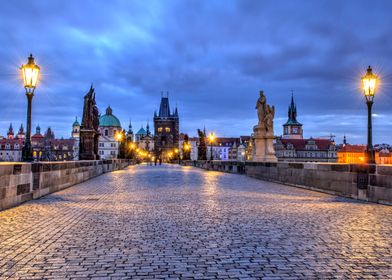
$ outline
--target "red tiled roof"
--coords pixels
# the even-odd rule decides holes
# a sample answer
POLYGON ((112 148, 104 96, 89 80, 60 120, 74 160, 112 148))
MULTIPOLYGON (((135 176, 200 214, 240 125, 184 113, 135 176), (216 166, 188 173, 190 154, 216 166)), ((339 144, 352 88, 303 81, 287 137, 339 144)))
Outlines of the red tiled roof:
POLYGON ((35 134, 30 138, 35 139, 41 139, 45 137, 41 134, 35 134))
POLYGON ((23 145, 23 139, 19 139, 13 138, 15 139, 0 139, 0 149, 6 149, 6 144, 10 144, 10 150, 14 150, 14 146, 15 144, 19 144, 19 149, 21 149, 23 145))
POLYGON ((347 152, 364 153, 366 150, 367 146, 365 145, 351 145, 347 144, 339 148, 338 152, 347 152))

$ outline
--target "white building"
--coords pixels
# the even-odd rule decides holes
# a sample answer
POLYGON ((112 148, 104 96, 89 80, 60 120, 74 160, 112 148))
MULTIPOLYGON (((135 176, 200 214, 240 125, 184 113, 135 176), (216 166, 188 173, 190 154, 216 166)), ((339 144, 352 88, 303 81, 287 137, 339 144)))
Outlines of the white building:
POLYGON ((73 140, 74 138, 73 153, 73 158, 74 160, 78 160, 79 158, 79 154, 80 136, 80 125, 76 117, 74 122, 72 126, 72 131, 71 136, 73 140))
POLYGON ((101 159, 110 159, 117 158, 119 149, 119 142, 116 136, 122 131, 121 124, 118 118, 112 114, 112 110, 109 106, 106 110, 106 114, 101 116, 99 122, 99 133, 100 131, 98 152, 101 159))

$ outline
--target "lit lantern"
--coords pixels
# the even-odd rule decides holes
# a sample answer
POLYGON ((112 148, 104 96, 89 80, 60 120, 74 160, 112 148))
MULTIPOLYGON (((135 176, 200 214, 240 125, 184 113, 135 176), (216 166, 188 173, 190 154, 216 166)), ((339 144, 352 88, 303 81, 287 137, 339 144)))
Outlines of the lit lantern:
POLYGON ((372 69, 371 66, 369 66, 365 75, 361 78, 362 82, 363 91, 367 102, 373 102, 374 97, 376 89, 378 77, 372 73, 372 69))
POLYGON ((31 53, 28 59, 28 63, 24 65, 22 65, 20 69, 21 69, 24 86, 28 94, 33 94, 38 82, 40 70, 40 67, 36 64, 35 63, 34 58, 31 53))

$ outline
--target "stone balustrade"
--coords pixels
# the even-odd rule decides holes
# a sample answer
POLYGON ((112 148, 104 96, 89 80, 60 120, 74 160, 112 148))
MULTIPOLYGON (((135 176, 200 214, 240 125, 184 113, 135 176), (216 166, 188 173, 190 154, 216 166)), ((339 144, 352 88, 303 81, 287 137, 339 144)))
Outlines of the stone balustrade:
POLYGON ((370 165, 348 164, 326 163, 307 163, 281 162, 275 163, 223 161, 184 161, 183 164, 211 170, 241 174, 245 174, 252 177, 319 191, 337 195, 379 203, 392 205, 392 165, 370 165))
POLYGON ((98 160, 96 161, 79 161, 57 162, 21 163, 4 162, 0 164, 0 210, 12 207, 29 200, 35 199, 79 183, 104 173, 124 168, 130 164, 130 160, 98 160))

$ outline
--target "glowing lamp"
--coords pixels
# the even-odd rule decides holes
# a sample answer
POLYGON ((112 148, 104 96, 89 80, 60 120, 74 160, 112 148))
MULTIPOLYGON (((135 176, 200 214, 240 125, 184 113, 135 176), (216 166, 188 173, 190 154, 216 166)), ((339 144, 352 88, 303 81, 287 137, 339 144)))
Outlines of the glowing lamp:
POLYGON ((28 94, 33 94, 38 82, 40 70, 40 67, 36 64, 35 63, 34 58, 31 53, 28 59, 28 63, 24 65, 22 65, 20 69, 21 69, 24 86, 28 94))
POLYGON ((361 78, 362 82, 362 86, 365 97, 368 102, 373 102, 374 97, 376 89, 378 78, 375 74, 372 73, 372 69, 371 66, 369 66, 365 75, 361 78))

